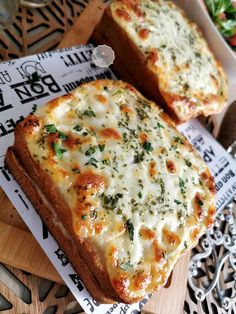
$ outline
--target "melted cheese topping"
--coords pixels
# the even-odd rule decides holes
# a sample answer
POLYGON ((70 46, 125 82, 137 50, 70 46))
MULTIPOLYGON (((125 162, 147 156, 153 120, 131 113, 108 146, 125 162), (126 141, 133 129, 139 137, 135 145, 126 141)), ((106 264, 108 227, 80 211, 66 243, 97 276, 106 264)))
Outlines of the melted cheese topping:
POLYGON ((113 287, 125 302, 134 302, 163 285, 180 255, 195 244, 198 238, 213 221, 214 211, 214 183, 207 167, 184 137, 179 133, 163 113, 161 109, 146 99, 130 85, 119 81, 102 80, 80 86, 70 95, 57 99, 38 109, 33 116, 28 116, 31 121, 26 137, 28 147, 32 157, 51 178, 70 208, 73 219, 74 232, 82 239, 88 239, 99 251, 106 263, 106 267, 113 287), (34 119, 40 123, 33 123, 34 119))
POLYGON ((148 0, 114 0, 110 7, 112 17, 134 43, 143 55, 150 70, 158 76, 159 88, 164 99, 172 108, 176 114, 180 121, 186 121, 189 117, 198 115, 202 113, 206 115, 219 112, 226 103, 227 93, 227 85, 226 78, 221 67, 210 51, 197 26, 186 18, 181 10, 176 7, 172 2, 161 0, 154 1, 148 0))

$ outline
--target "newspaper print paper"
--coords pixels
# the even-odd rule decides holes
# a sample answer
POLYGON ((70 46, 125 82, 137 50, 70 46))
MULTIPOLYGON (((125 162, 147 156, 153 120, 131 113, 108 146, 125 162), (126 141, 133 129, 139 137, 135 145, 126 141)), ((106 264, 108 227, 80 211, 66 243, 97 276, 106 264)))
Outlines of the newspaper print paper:
MULTIPOLYGON (((119 304, 109 305, 99 304, 93 300, 75 272, 61 249, 52 237, 27 198, 4 165, 4 157, 7 147, 13 144, 14 138, 13 134, 15 125, 39 106, 44 104, 51 99, 67 93, 71 91, 82 83, 104 78, 116 78, 109 69, 98 69, 91 61, 93 46, 91 45, 81 46, 44 53, 0 64, 0 184, 19 213, 47 255, 86 313, 107 314, 111 313, 118 314, 138 314, 143 306, 148 300, 148 296, 140 302, 132 305, 119 304), (31 82, 28 77, 33 78, 35 71, 40 80, 31 82)), ((183 132, 199 151, 217 178, 218 187, 217 200, 218 208, 222 207, 229 201, 231 196, 236 190, 236 166, 225 151, 197 121, 193 120, 180 127, 183 132)))

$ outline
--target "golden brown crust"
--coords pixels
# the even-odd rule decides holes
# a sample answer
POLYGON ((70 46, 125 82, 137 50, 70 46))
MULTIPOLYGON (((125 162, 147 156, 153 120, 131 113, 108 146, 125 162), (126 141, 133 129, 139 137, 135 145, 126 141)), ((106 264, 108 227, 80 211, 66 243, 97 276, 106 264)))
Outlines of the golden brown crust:
MULTIPOLYGON (((62 246, 71 261, 76 270, 82 279, 85 277, 85 284, 93 297, 102 302, 109 303, 119 302, 121 300, 112 287, 110 283, 109 277, 105 268, 104 263, 100 258, 100 254, 92 247, 88 241, 82 241, 79 237, 75 235, 72 219, 72 215, 67 215, 70 211, 62 196, 59 194, 50 178, 39 166, 32 158, 28 150, 26 142, 23 134, 28 133, 23 129, 29 127, 29 121, 35 121, 35 116, 30 116, 15 128, 15 142, 13 148, 9 149, 6 158, 6 162, 13 175, 22 187, 24 191, 38 211, 48 227, 50 231, 54 234, 51 230, 57 229, 50 220, 50 214, 45 204, 40 200, 36 190, 27 181, 27 176, 23 175, 24 171, 29 174, 30 178, 36 183, 43 194, 53 205, 60 221, 62 221, 68 233, 72 236, 74 245, 73 248, 73 253, 69 252, 71 248, 71 243, 66 243, 62 246), (97 291, 94 289, 96 288, 90 289, 91 283, 87 284, 89 276, 83 274, 83 267, 81 272, 80 268, 81 262, 76 261, 77 252, 81 252, 87 266, 92 274, 93 279, 97 284, 97 289, 101 289, 99 296, 97 291), (14 161, 13 154, 16 156, 14 161), (48 219, 50 222, 48 226, 48 219), (19 160, 17 164, 17 159, 19 160)), ((58 236, 56 231, 55 237, 61 245, 60 239, 64 237, 62 234, 58 236)))

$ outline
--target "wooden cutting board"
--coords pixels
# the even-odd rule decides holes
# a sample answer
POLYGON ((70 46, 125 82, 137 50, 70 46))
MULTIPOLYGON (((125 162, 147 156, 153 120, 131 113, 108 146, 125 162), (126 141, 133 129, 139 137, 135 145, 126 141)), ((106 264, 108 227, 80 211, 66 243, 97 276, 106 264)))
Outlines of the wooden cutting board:
MULTIPOLYGON (((39 276, 45 278, 52 280, 56 282, 63 283, 63 281, 24 223, 21 218, 0 187, 0 261, 7 264, 39 276)), ((187 281, 187 272, 190 253, 179 260, 166 286, 156 293, 143 308, 143 313, 155 314, 178 314, 183 313, 183 306, 185 298, 187 281)), ((92 0, 80 16, 76 20, 72 28, 65 35, 58 48, 70 47, 70 46, 87 43, 106 6, 101 0, 92 0)))

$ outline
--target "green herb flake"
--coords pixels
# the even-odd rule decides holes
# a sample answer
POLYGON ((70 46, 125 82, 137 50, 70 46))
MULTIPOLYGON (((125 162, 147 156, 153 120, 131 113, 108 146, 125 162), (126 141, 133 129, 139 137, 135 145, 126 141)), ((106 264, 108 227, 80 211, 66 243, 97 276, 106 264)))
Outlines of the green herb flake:
POLYGON ((142 195, 141 190, 138 194, 138 197, 141 198, 142 198, 142 195))
POLYGON ((43 127, 47 130, 45 131, 50 134, 51 133, 57 133, 58 131, 55 125, 53 124, 48 124, 50 125, 46 125, 43 127))
POLYGON ((182 140, 181 138, 177 136, 178 137, 174 137, 174 141, 177 143, 182 144, 184 144, 183 138, 182 140))
POLYGON ((129 219, 125 222, 127 223, 125 224, 128 231, 130 240, 133 241, 134 237, 134 229, 133 225, 131 221, 131 219, 129 219))
POLYGON ((182 194, 186 194, 185 193, 186 188, 185 183, 183 179, 179 177, 179 186, 182 194))
POLYGON ((95 167, 96 169, 97 167, 97 162, 98 162, 95 158, 91 157, 93 158, 90 158, 88 162, 84 164, 86 165, 90 165, 95 167))
POLYGON ((87 220, 87 214, 85 214, 81 216, 82 221, 83 220, 87 220))
POLYGON ((159 121, 157 124, 158 129, 159 128, 164 128, 164 127, 159 121))
POLYGON ((99 144, 98 147, 101 152, 103 152, 105 148, 105 144, 99 144))
POLYGON ((61 148, 59 143, 53 142, 52 145, 53 148, 55 153, 56 153, 57 158, 60 159, 62 158, 62 154, 66 152, 68 150, 61 148))
POLYGON ((96 115, 93 110, 89 107, 89 109, 88 109, 83 112, 83 116, 94 117, 96 117, 96 115))
POLYGON ((192 164, 189 160, 185 159, 185 162, 187 166, 191 168, 192 164))
POLYGON ((142 152, 140 153, 136 152, 134 156, 134 162, 135 164, 138 163, 142 162, 144 159, 144 153, 142 152))
POLYGON ((85 153, 86 156, 90 156, 95 153, 96 149, 95 147, 90 147, 85 153))
POLYGON ((83 128, 79 125, 77 125, 73 127, 73 131, 74 130, 78 132, 80 132, 82 129, 83 128))
POLYGON ((104 205, 105 209, 111 210, 109 209, 115 209, 117 205, 120 198, 123 198, 123 194, 122 193, 118 193, 114 195, 105 195, 104 192, 101 196, 103 203, 103 207, 104 205))
POLYGON ((178 205, 180 205, 182 202, 176 199, 174 199, 174 202, 178 205))
POLYGON ((184 241, 184 246, 186 250, 188 247, 187 243, 188 242, 184 241))
POLYGON ((66 136, 64 132, 60 131, 59 132, 59 138, 63 141, 67 140, 68 136, 66 136))
POLYGON ((147 141, 143 144, 143 146, 144 150, 149 153, 149 152, 154 150, 153 149, 151 142, 147 141))

